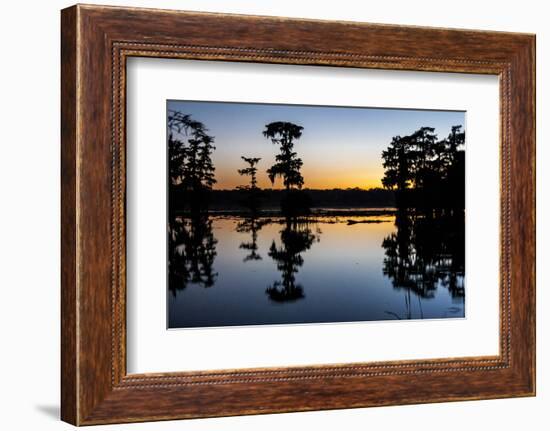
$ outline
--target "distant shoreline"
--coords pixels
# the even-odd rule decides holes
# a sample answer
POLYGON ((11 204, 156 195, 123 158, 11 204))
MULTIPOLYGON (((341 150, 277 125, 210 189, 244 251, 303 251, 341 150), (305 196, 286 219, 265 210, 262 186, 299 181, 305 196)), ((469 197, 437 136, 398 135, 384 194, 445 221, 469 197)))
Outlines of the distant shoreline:
MULTIPOLYGON (((301 189, 301 193, 308 198, 308 205, 312 210, 327 209, 332 209, 340 211, 346 211, 352 209, 362 211, 368 208, 381 209, 395 208, 396 204, 394 191, 379 188, 371 189, 364 189, 355 188, 351 189, 301 189)), ((245 203, 250 194, 250 190, 209 190, 206 196, 208 211, 246 211, 248 207, 245 203)), ((285 198, 286 190, 276 189, 258 189, 255 193, 259 208, 263 211, 272 211, 280 209, 281 201, 285 198)), ((174 211, 183 210, 188 202, 188 198, 183 190, 173 187, 170 192, 170 201, 174 211)))
MULTIPOLYGON (((390 216, 395 215, 397 208, 383 208, 367 207, 365 208, 312 208, 310 213, 299 216, 297 218, 318 217, 350 217, 373 216, 390 216)), ((253 217, 259 218, 272 217, 286 217, 278 208, 271 209, 263 209, 253 213, 247 210, 227 209, 203 211, 205 215, 216 216, 253 217)), ((191 216, 190 211, 179 211, 175 210, 175 215, 184 217, 191 216)))

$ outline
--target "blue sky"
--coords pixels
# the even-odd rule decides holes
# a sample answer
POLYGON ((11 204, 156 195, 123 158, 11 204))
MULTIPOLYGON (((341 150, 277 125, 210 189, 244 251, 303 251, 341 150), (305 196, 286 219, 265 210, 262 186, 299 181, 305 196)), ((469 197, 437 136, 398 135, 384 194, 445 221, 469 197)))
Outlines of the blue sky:
MULTIPOLYGON (((258 180, 260 187, 272 187, 265 172, 272 164, 279 149, 262 135, 265 125, 274 121, 289 121, 304 127, 303 135, 295 144, 295 150, 304 162, 302 172, 305 188, 341 188, 354 187, 367 188, 380 186, 383 173, 381 154, 395 135, 408 135, 423 126, 433 127, 440 138, 446 137, 453 125, 465 125, 465 113, 461 111, 445 111, 294 105, 192 101, 171 101, 167 103, 168 110, 175 110, 191 115, 193 119, 200 121, 209 129, 209 134, 215 137, 215 150, 212 157, 216 169, 217 189, 229 189, 247 183, 247 179, 238 175, 237 169, 244 167, 241 156, 262 158, 259 164, 258 180)), ((283 187, 279 178, 274 187, 283 187)))

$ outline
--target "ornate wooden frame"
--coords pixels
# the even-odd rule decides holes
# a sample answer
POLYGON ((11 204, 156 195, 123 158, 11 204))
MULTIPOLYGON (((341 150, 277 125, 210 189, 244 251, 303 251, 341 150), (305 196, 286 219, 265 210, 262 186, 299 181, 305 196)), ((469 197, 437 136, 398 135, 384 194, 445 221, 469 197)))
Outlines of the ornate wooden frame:
POLYGON ((79 5, 62 10, 61 44, 62 48, 62 326, 62 380, 61 419, 76 425, 373 406, 535 395, 535 35, 261 17, 79 5), (500 355, 493 357, 446 358, 433 360, 345 364, 320 366, 128 375, 125 364, 125 64, 129 56, 137 56, 272 63, 493 74, 500 76, 501 136, 501 200, 500 355))

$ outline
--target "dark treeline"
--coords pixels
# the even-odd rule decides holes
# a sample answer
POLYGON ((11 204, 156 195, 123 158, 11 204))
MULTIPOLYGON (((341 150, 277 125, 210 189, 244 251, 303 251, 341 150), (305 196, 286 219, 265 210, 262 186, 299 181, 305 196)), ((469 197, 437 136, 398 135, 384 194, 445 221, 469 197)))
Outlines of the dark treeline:
POLYGON ((170 182, 169 195, 170 215, 184 211, 199 212, 209 209, 220 210, 249 210, 255 213, 262 209, 279 210, 286 216, 308 215, 310 208, 328 208, 395 207, 421 210, 440 209, 464 209, 465 199, 465 156, 464 150, 465 134, 461 126, 453 126, 447 137, 440 140, 432 127, 422 127, 410 135, 394 137, 382 154, 384 173, 382 180, 383 188, 364 190, 359 188, 323 190, 303 189, 304 179, 301 173, 303 162, 294 149, 303 132, 303 127, 289 122, 276 121, 265 125, 262 135, 279 148, 274 164, 266 169, 261 167, 261 158, 241 154, 244 165, 237 172, 248 182, 232 190, 212 190, 216 182, 215 171, 211 156, 215 149, 213 136, 209 135, 205 125, 178 111, 170 111, 168 118, 168 143, 170 182), (260 189, 257 184, 260 175, 266 175, 273 184, 278 177, 282 179, 284 189, 260 189))
MULTIPOLYGON (((393 190, 379 188, 367 189, 334 189, 328 190, 302 189, 303 193, 309 195, 310 208, 380 208, 395 207, 395 194, 393 190)), ((265 210, 277 210, 287 190, 271 189, 256 189, 254 193, 250 193, 250 190, 236 189, 234 190, 211 190, 209 194, 209 209, 217 211, 229 210, 236 211, 246 209, 253 206, 260 207, 265 210)), ((176 208, 184 208, 185 194, 175 190, 170 198, 174 199, 176 208)))
POLYGON ((387 189, 395 191, 397 207, 423 209, 464 209, 465 201, 465 155, 464 150, 465 134, 461 126, 453 126, 449 136, 439 140, 434 128, 428 127, 423 127, 408 136, 395 136, 386 150, 382 152, 383 165, 385 172, 382 182, 387 189))

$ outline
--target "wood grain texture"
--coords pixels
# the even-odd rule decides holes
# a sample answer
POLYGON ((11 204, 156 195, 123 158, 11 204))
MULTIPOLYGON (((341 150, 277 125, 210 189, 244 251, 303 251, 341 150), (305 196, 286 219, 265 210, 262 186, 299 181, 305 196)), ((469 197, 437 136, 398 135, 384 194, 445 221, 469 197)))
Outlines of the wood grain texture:
POLYGON ((61 376, 61 416, 63 420, 73 423, 77 422, 78 399, 77 390, 77 321, 76 242, 76 215, 77 211, 76 198, 76 98, 77 30, 76 9, 72 8, 62 14, 61 29, 61 190, 61 253, 62 257, 61 276, 62 289, 61 294, 61 361, 62 365, 61 376))
POLYGON ((371 406, 534 395, 535 388, 535 107, 535 39, 533 35, 230 15, 77 5, 62 12, 62 419, 75 425, 371 406), (210 60, 494 74, 500 76, 501 134, 501 211, 500 354, 495 357, 444 358, 432 360, 257 369, 126 375, 125 324, 125 151, 126 58, 139 56, 210 60))

